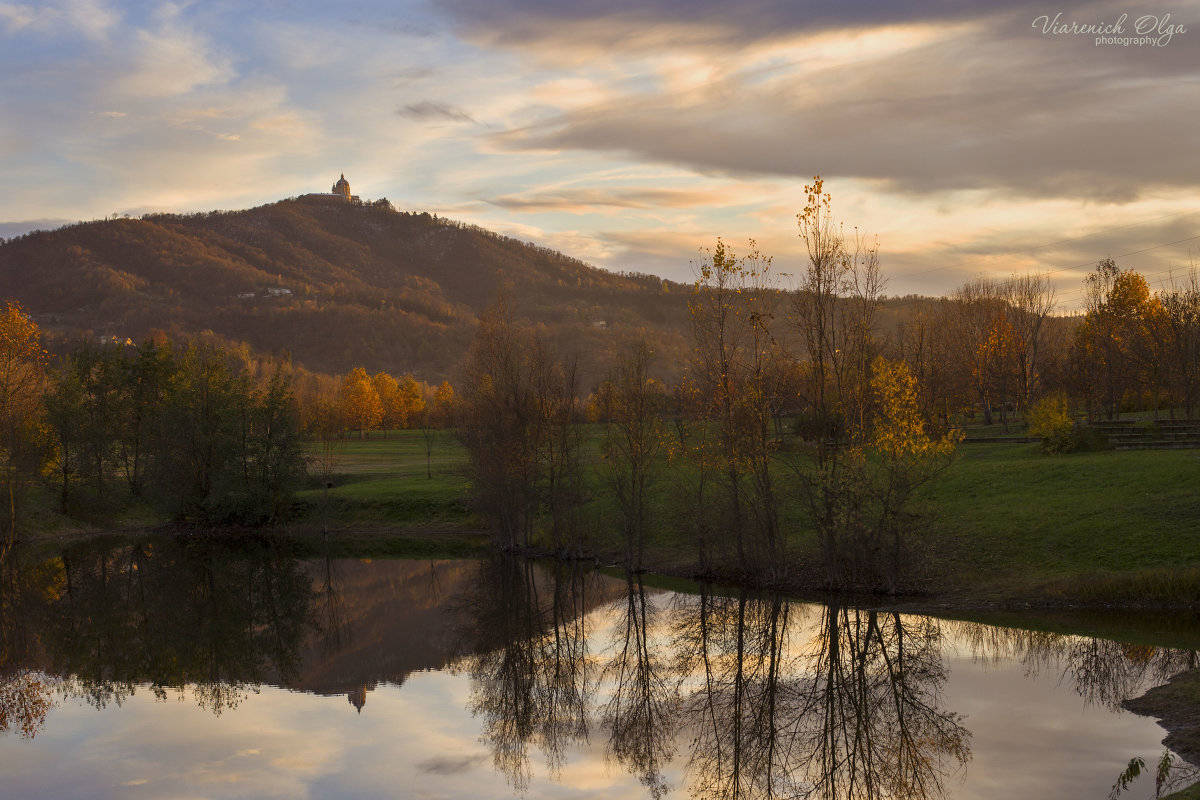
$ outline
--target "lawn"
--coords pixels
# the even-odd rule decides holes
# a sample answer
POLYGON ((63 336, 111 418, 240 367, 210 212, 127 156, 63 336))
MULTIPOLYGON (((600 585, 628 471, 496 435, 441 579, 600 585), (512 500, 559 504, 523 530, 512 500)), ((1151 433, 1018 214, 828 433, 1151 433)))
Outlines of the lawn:
MULTIPOLYGON (((299 524, 326 524, 338 527, 406 527, 444 529, 479 527, 469 508, 469 482, 465 472, 466 454, 450 432, 438 431, 428 462, 425 441, 419 430, 394 431, 386 438, 379 437, 363 440, 353 438, 342 440, 334 446, 333 466, 327 502, 319 466, 310 464, 310 487, 298 494, 303 509, 299 524)), ((314 457, 320 452, 320 444, 312 444, 309 449, 314 457)))
POLYGON ((1095 451, 1052 456, 1042 454, 1037 445, 1003 444, 971 444, 960 446, 958 459, 923 495, 930 513, 928 536, 940 557, 950 560, 965 581, 1027 584, 1094 576, 1098 573, 1136 573, 1140 571, 1200 566, 1200 450, 1095 451))
MULTIPOLYGON (((1095 451, 1049 456, 1032 443, 961 444, 957 459, 920 497, 923 523, 912 532, 928 555, 938 591, 969 595, 982 600, 1008 600, 1024 596, 1039 600, 1132 603, 1140 600, 1200 603, 1200 450, 1095 451)), ((327 505, 319 476, 299 497, 305 509, 300 523, 338 528, 477 532, 485 523, 471 508, 466 452, 449 431, 440 433, 435 443, 427 478, 425 443, 419 431, 400 431, 366 440, 348 439, 340 442, 327 505)), ((659 462, 649 496, 651 527, 646 559, 650 565, 669 572, 684 572, 696 559, 692 511, 680 480, 690 467, 670 466, 664 458, 659 462)), ((585 501, 578 510, 592 550, 603 562, 618 559, 622 551, 618 531, 620 512, 605 477, 607 466, 599 451, 600 427, 584 428, 585 501)), ((800 564, 815 562, 815 540, 787 466, 781 464, 779 475, 789 550, 800 564)))

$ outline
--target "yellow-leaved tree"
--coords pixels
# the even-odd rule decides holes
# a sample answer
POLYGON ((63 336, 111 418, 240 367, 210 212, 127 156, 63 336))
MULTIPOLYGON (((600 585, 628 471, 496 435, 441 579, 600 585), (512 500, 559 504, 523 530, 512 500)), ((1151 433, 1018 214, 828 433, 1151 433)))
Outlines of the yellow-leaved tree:
POLYGON ((45 367, 47 355, 41 346, 38 327, 17 303, 9 302, 0 316, 0 474, 3 480, 4 503, 7 507, 3 528, 3 541, 8 542, 15 538, 18 521, 18 502, 21 488, 29 477, 37 473, 40 462, 39 434, 41 414, 41 400, 45 386, 45 367))
POLYGON ((405 427, 405 417, 404 410, 399 398, 400 390, 399 382, 391 375, 382 371, 375 374, 371 379, 380 404, 380 424, 384 432, 384 438, 387 438, 387 430, 405 427))
POLYGON ((897 591, 920 579, 912 534, 918 528, 913 498, 917 490, 949 465, 963 433, 955 429, 937 438, 930 435, 921 408, 919 384, 905 363, 878 356, 871 362, 867 393, 869 412, 865 417, 865 429, 855 431, 851 439, 816 463, 814 471, 805 475, 810 505, 822 550, 829 586, 838 588, 897 591))
POLYGON ((887 581, 891 590, 897 589, 904 561, 903 534, 914 528, 915 516, 912 511, 913 496, 918 488, 949 466, 964 433, 954 429, 935 439, 929 435, 921 410, 919 384, 904 362, 890 360, 880 356, 873 361, 870 384, 875 414, 867 442, 877 461, 872 482, 877 512, 874 524, 878 546, 885 545, 890 549, 887 581))
POLYGON ((400 419, 399 428, 409 428, 416 424, 426 405, 422 384, 415 379, 410 373, 401 377, 398 382, 397 399, 397 413, 400 419))
POLYGON ((365 431, 373 429, 378 426, 382 418, 382 406, 376 387, 365 369, 356 367, 342 379, 342 403, 345 420, 350 429, 357 429, 360 433, 360 438, 365 438, 365 431))

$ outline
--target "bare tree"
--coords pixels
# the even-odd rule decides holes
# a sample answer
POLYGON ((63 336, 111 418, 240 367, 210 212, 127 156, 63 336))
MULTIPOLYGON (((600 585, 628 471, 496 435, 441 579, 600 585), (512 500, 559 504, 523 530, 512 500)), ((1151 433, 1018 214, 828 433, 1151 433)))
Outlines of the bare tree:
POLYGON ((1023 276, 1014 276, 1005 283, 1005 292, 1010 311, 1008 318, 1015 334, 1015 344, 1013 352, 1019 384, 1018 389, 1018 400, 1023 411, 1030 406, 1040 388, 1042 357, 1048 345, 1049 335, 1047 320, 1056 306, 1055 292, 1048 274, 1027 274, 1023 276))
POLYGON ((774 432, 775 407, 783 397, 776 384, 786 372, 776 366, 786 357, 773 332, 780 295, 770 273, 770 260, 755 249, 752 241, 750 253, 739 258, 720 240, 701 265, 694 293, 689 305, 695 345, 691 376, 702 416, 714 422, 715 453, 724 496, 724 524, 734 534, 737 561, 742 570, 763 570, 771 578, 782 577, 786 569, 778 520, 778 498, 770 466, 776 443, 774 432))
POLYGON ((538 438, 541 434, 534 401, 528 337, 515 328, 503 298, 481 316, 476 337, 466 360, 463 391, 461 436, 469 455, 474 486, 480 502, 495 522, 501 545, 507 549, 530 545, 536 506, 535 486, 539 476, 537 458, 538 438))
POLYGON ((878 351, 874 336, 874 323, 886 283, 880 270, 877 243, 855 230, 853 241, 848 243, 842 226, 832 220, 831 196, 823 191, 823 181, 817 176, 812 186, 806 186, 807 205, 796 218, 809 260, 793 302, 794 321, 804 348, 812 380, 812 404, 822 431, 818 439, 823 447, 845 434, 847 426, 862 431, 868 391, 869 366, 878 351))
POLYGON ((646 494, 652 479, 651 465, 661 449, 663 430, 662 413, 666 402, 662 386, 648 375, 653 352, 645 342, 639 342, 619 361, 613 371, 597 392, 598 408, 607 428, 603 447, 607 466, 607 477, 621 507, 622 525, 626 548, 626 562, 630 569, 640 570, 643 556, 646 522, 646 494))

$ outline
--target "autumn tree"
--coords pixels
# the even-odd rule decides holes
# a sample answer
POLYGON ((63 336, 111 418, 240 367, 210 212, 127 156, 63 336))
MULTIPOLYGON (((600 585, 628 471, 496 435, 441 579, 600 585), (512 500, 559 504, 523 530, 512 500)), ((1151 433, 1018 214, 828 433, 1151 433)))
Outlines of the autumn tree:
POLYGON ((1041 388, 1043 362, 1052 341, 1049 326, 1049 319, 1056 306, 1055 292, 1048 274, 1030 274, 1014 276, 1005 283, 1005 293, 1010 310, 1008 321, 1013 337, 1012 355, 1017 379, 1017 398, 1020 408, 1024 411, 1032 404, 1041 388))
MULTIPOLYGON (((877 245, 856 232, 852 243, 832 219, 831 198, 819 177, 806 189, 807 205, 797 218, 809 260, 793 302, 793 319, 803 346, 811 378, 810 399, 816 424, 809 459, 798 462, 797 475, 816 530, 829 586, 897 590, 906 564, 902 532, 911 528, 913 492, 949 462, 958 434, 935 440, 926 431, 933 402, 923 402, 920 384, 904 362, 884 359, 874 331, 885 282, 880 270, 877 245)), ((903 347, 915 363, 944 372, 942 361, 948 342, 937 341, 938 363, 934 362, 934 323, 924 320, 904 333, 903 347)), ((1008 328, 988 323, 977 340, 981 348, 1005 349, 1008 328)))
POLYGON ((502 298, 498 304, 481 315, 477 332, 464 366, 460 432, 470 459, 472 482, 480 503, 495 522, 501 545, 508 550, 531 544, 536 506, 536 485, 540 476, 536 437, 540 434, 533 393, 532 369, 528 360, 529 336, 515 326, 502 298))
POLYGON ((931 480, 951 463, 956 446, 963 437, 962 431, 952 430, 937 438, 929 436, 926 421, 921 412, 919 385, 904 363, 877 357, 872 366, 871 389, 875 414, 867 444, 877 460, 876 474, 872 480, 878 502, 877 518, 872 527, 891 553, 885 574, 888 587, 893 592, 899 587, 904 564, 903 535, 915 529, 916 518, 911 509, 913 496, 919 487, 931 480))
POLYGON ((943 297, 929 308, 918 309, 901 323, 895 340, 893 352, 896 358, 904 361, 921 389, 921 408, 926 419, 937 422, 943 428, 947 426, 951 415, 969 404, 970 388, 956 360, 958 348, 953 326, 954 312, 952 301, 943 297))
POLYGON ((46 354, 40 343, 40 333, 36 324, 16 303, 9 302, 0 317, 0 473, 3 477, 4 502, 8 511, 2 527, 5 543, 15 539, 18 526, 18 506, 22 489, 36 472, 42 454, 38 443, 41 413, 40 400, 44 389, 46 354))
POLYGON ((1181 406, 1188 419, 1194 415, 1200 395, 1200 277, 1193 266, 1184 282, 1172 286, 1158 295, 1160 313, 1155 321, 1154 337, 1162 363, 1163 380, 1173 402, 1172 415, 1176 405, 1181 406))
POLYGON ((261 390, 230 362, 223 350, 194 343, 181 352, 164 401, 162 423, 154 448, 155 464, 147 480, 162 504, 178 519, 193 522, 255 524, 278 521, 288 514, 292 497, 305 472, 300 423, 287 374, 279 372, 261 390))
POLYGON ((976 370, 974 377, 986 402, 985 420, 991 417, 993 399, 999 406, 1002 426, 1008 431, 1008 410, 1019 380, 1018 363, 1019 342, 1005 308, 1001 307, 999 312, 992 316, 982 341, 977 344, 973 360, 976 370))
POLYGON ((124 373, 118 400, 120 409, 114 453, 118 466, 132 496, 139 499, 143 498, 149 471, 153 463, 153 444, 161 429, 162 412, 176 366, 172 347, 164 336, 146 340, 132 358, 124 359, 124 373))
POLYGON ((123 347, 95 345, 88 343, 61 359, 46 399, 47 418, 56 448, 52 461, 54 470, 61 478, 61 500, 65 512, 71 475, 86 478, 92 501, 102 508, 106 503, 106 491, 118 468, 117 451, 122 437, 116 435, 130 411, 126 396, 132 373, 123 347))
POLYGON ((541 338, 534 338, 527 355, 532 383, 534 410, 534 444, 540 474, 540 497, 550 516, 550 534, 557 553, 578 555, 582 531, 579 514, 583 491, 581 455, 582 433, 578 425, 582 415, 579 398, 577 361, 557 358, 541 338))
POLYGON ((424 385, 415 379, 413 375, 407 374, 398 379, 397 405, 401 428, 408 428, 414 425, 426 406, 424 385))
POLYGON ((1122 401, 1128 393, 1137 389, 1145 371, 1151 320, 1156 312, 1146 280, 1135 271, 1120 269, 1112 259, 1104 259, 1085 279, 1085 316, 1076 333, 1076 344, 1093 407, 1110 419, 1120 414, 1122 401))
POLYGON ((877 357, 871 366, 869 423, 863 436, 800 475, 819 542, 829 587, 897 591, 912 575, 913 559, 904 537, 917 529, 913 501, 916 490, 948 467, 963 433, 954 429, 937 438, 928 433, 928 423, 921 411, 920 386, 903 362, 877 357))
POLYGON ((1006 404, 1005 388, 1010 384, 1011 371, 1009 366, 1012 344, 1011 330, 1007 318, 1007 305, 999 282, 981 277, 965 282, 951 296, 952 324, 957 345, 955 358, 971 391, 973 403, 982 411, 984 424, 993 425, 995 408, 1006 404))
POLYGON ((344 418, 351 429, 358 429, 361 438, 365 438, 367 430, 372 430, 377 427, 383 416, 383 410, 377 389, 365 369, 356 367, 342 379, 341 398, 344 418))
POLYGON ((378 399, 380 411, 379 424, 382 428, 386 439, 388 430, 401 428, 405 427, 406 417, 404 406, 400 401, 400 390, 398 381, 388 373, 381 371, 372 376, 371 381, 378 399))
POLYGON ((379 372, 371 379, 380 403, 380 424, 385 432, 390 429, 404 429, 412 426, 425 406, 421 384, 409 373, 397 379, 384 372, 379 372))

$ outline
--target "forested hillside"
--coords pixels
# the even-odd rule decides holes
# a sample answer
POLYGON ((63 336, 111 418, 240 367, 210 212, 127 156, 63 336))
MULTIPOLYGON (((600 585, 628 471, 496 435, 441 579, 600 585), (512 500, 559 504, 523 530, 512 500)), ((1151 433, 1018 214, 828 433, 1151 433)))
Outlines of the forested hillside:
POLYGON ((503 291, 516 314, 544 330, 564 354, 579 357, 582 375, 594 378, 605 369, 608 351, 624 340, 643 337, 655 342, 665 365, 680 361, 685 351, 688 287, 651 276, 612 274, 551 250, 426 214, 395 211, 386 200, 360 205, 299 198, 244 211, 104 220, 33 233, 0 244, 0 297, 19 301, 45 331, 55 337, 110 336, 140 342, 158 328, 175 338, 207 332, 273 355, 290 354, 295 362, 317 372, 343 373, 352 365, 437 380, 451 375, 475 330, 478 314, 503 291))

